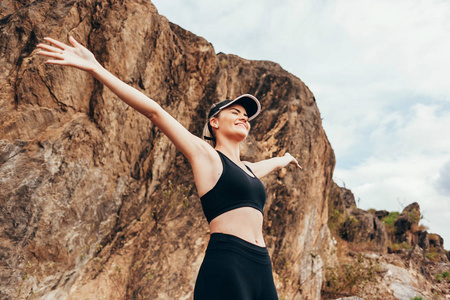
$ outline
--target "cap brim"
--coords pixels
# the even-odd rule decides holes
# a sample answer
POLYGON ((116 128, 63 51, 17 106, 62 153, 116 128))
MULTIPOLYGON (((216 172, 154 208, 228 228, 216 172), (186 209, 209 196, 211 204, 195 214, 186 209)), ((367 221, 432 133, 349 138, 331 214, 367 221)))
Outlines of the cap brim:
POLYGON ((248 94, 245 94, 238 97, 222 107, 219 109, 221 110, 234 104, 238 104, 242 105, 245 109, 247 113, 248 119, 248 121, 250 121, 256 117, 261 111, 261 105, 258 99, 252 95, 248 94))

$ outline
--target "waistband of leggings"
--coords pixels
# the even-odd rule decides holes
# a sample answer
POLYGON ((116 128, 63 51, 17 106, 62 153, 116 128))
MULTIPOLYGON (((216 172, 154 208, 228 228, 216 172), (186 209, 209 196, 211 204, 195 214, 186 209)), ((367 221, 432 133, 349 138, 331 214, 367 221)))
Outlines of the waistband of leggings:
POLYGON ((208 244, 207 251, 222 250, 234 251, 253 261, 264 265, 271 264, 270 256, 266 247, 262 247, 251 243, 233 235, 221 233, 212 233, 208 244))

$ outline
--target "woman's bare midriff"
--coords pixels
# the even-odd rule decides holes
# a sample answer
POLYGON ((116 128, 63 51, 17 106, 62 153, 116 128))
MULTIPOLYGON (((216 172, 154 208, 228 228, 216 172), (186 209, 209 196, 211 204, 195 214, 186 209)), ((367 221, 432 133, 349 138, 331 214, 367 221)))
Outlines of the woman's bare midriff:
POLYGON ((242 207, 224 213, 213 219, 209 224, 211 233, 223 233, 233 235, 258 246, 265 247, 262 231, 263 220, 263 216, 259 210, 251 207, 242 207))

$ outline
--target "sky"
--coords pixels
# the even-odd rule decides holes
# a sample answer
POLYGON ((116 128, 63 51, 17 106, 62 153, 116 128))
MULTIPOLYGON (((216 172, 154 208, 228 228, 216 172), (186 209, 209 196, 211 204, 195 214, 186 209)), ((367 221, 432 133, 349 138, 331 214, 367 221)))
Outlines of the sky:
POLYGON ((337 162, 334 174, 334 182, 353 191, 359 208, 395 211, 400 211, 413 202, 419 203, 423 217, 421 223, 429 228, 429 232, 438 234, 444 238, 446 249, 450 249, 450 17, 450 1, 442 0, 356 0, 234 0, 222 1, 200 0, 153 0, 157 10, 171 21, 211 42, 216 52, 235 54, 245 59, 274 61, 303 81, 314 94, 322 117, 325 131, 335 152, 337 162))

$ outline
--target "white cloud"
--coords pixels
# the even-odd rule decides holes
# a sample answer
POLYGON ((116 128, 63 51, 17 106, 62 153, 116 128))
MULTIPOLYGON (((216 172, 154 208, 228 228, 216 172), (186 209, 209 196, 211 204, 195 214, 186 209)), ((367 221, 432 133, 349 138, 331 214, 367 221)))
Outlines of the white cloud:
POLYGON ((378 156, 397 155, 411 155, 412 153, 423 154, 433 156, 439 153, 446 155, 450 155, 450 131, 446 130, 450 128, 450 111, 442 110, 440 106, 434 105, 417 104, 409 108, 409 112, 401 114, 397 111, 391 112, 380 118, 378 126, 374 127, 370 137, 376 147, 373 152, 378 156))
POLYGON ((438 191, 444 196, 450 197, 450 160, 440 169, 440 173, 435 183, 435 186, 437 190, 438 191))

